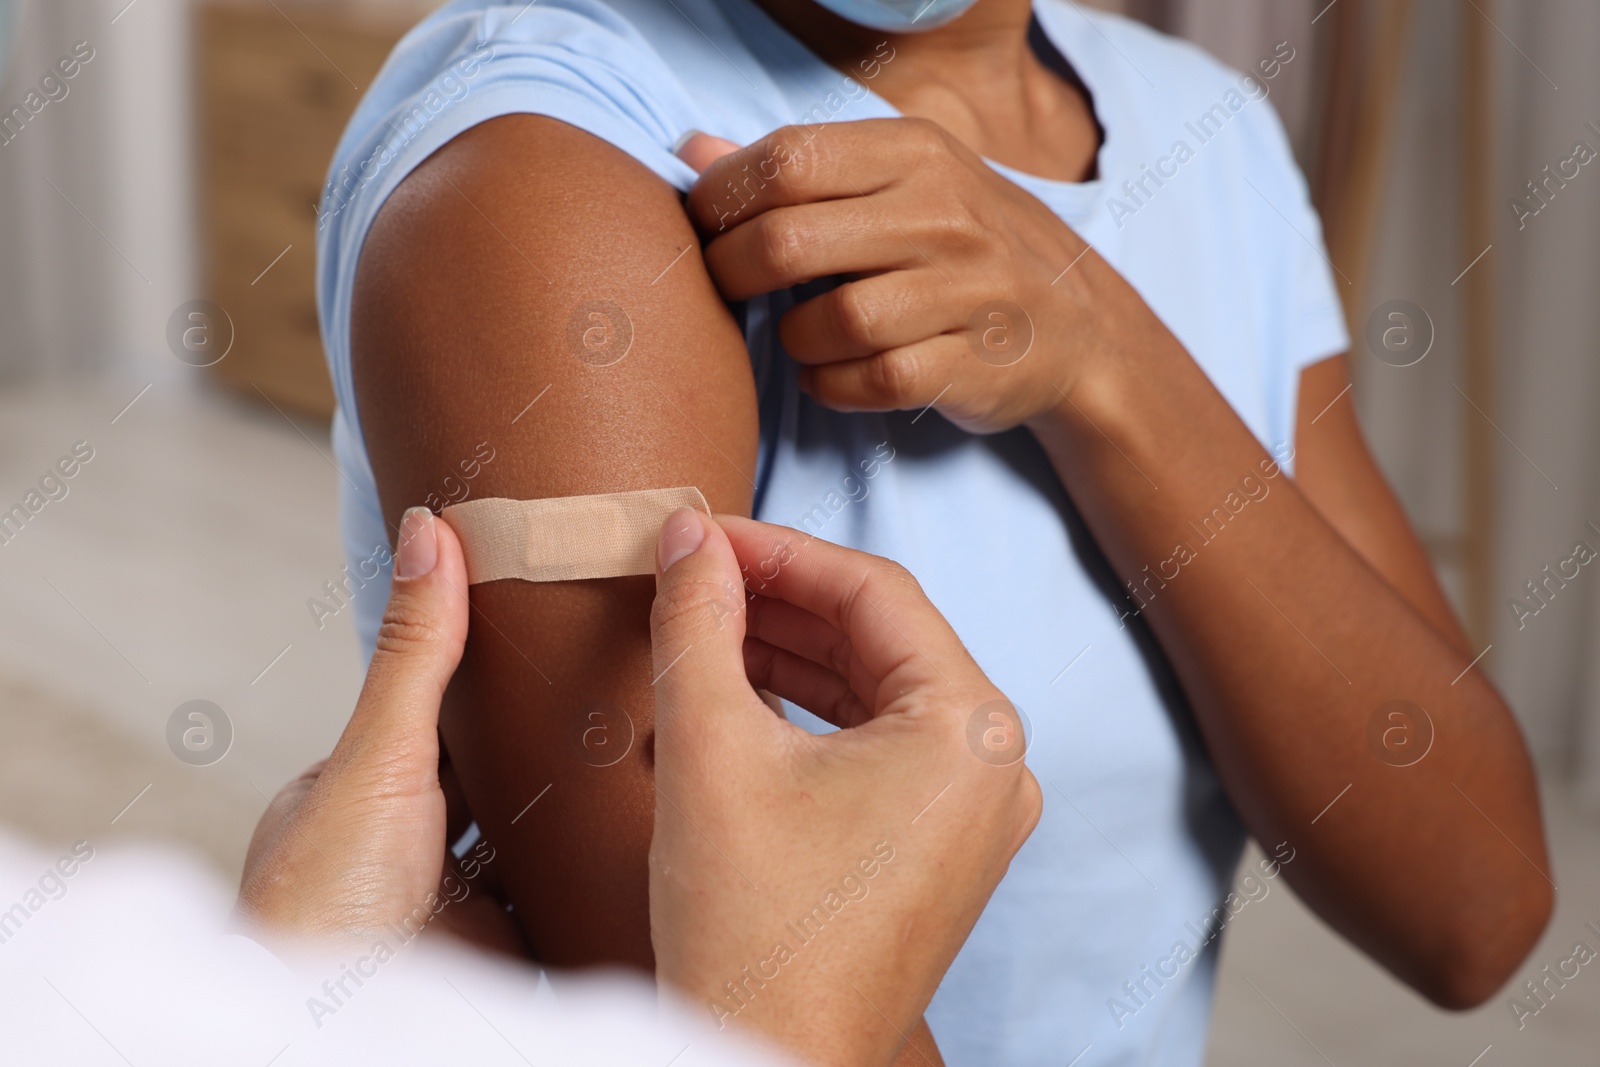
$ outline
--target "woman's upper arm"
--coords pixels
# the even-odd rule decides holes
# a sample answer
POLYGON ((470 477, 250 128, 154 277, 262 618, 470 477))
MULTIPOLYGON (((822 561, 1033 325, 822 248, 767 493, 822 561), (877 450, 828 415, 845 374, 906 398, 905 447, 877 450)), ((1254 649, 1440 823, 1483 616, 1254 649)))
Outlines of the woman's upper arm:
MULTIPOLYGON (((714 510, 750 513, 757 436, 755 391, 743 336, 709 280, 677 192, 625 153, 576 128, 543 116, 513 115, 486 122, 457 137, 406 178, 382 208, 365 243, 355 282, 351 339, 355 394, 385 518, 392 531, 406 506, 469 495, 537 498, 686 485, 699 486, 714 510)), ((473 811, 498 854, 496 865, 537 954, 554 965, 614 962, 650 966, 646 859, 655 799, 650 769, 651 698, 648 623, 652 576, 545 584, 502 581, 472 587, 472 627, 465 658, 448 695, 441 729, 473 811)))
POLYGON ((1347 357, 1339 355, 1308 366, 1301 374, 1296 429, 1296 484, 1323 516, 1373 569, 1386 579, 1429 622, 1452 647, 1470 657, 1474 653, 1434 573, 1427 554, 1368 449, 1357 419, 1353 397, 1342 394, 1349 383, 1347 357))

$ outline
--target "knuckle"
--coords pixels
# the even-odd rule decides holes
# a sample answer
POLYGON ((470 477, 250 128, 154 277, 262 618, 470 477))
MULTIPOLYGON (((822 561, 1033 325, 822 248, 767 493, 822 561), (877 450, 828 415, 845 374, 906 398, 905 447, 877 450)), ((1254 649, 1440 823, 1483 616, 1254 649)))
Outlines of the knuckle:
POLYGON ((1018 763, 1019 774, 1015 799, 1010 818, 1012 833, 1012 852, 1018 850, 1038 825, 1043 813, 1043 793, 1036 777, 1022 763, 1018 763))
POLYGON ((942 146, 944 142, 944 131, 941 125, 934 120, 924 117, 911 116, 903 119, 903 129, 907 131, 914 142, 920 147, 942 146))
POLYGON ((767 142, 769 148, 773 154, 784 153, 793 153, 796 146, 806 143, 808 136, 808 132, 804 127, 794 124, 789 124, 778 128, 768 135, 767 142))
POLYGON ((352 750, 357 757, 364 789, 367 795, 375 799, 414 796, 418 789, 418 772, 413 751, 395 743, 367 738, 352 750))
POLYGON ((779 165, 779 178, 789 190, 805 189, 817 173, 825 158, 815 130, 806 130, 805 126, 785 126, 778 132, 782 134, 779 165))
POLYGON ((1023 786, 1023 818, 1026 829, 1029 833, 1036 827, 1042 815, 1043 807, 1043 799, 1042 788, 1035 776, 1024 768, 1025 774, 1023 786))
POLYGON ((960 248, 965 249, 984 244, 987 240, 988 234, 982 222, 965 204, 957 201, 940 213, 939 229, 945 240, 960 248))
POLYGON ((835 334, 847 347, 869 351, 876 351, 881 347, 878 343, 877 318, 874 301, 859 284, 849 284, 834 291, 832 303, 835 334))
POLYGON ((920 594, 922 590, 920 584, 913 573, 905 566, 896 560, 880 557, 881 561, 879 567, 881 577, 889 583, 902 589, 914 591, 920 594))
POLYGON ((392 599, 382 617, 376 638, 375 650, 390 655, 412 655, 438 643, 444 636, 437 622, 407 603, 392 599))
POLYGON ((914 574, 900 562, 884 557, 873 557, 873 563, 867 579, 875 589, 880 590, 884 596, 899 600, 922 603, 927 601, 926 594, 914 574))
POLYGON ((767 270, 777 274, 786 276, 802 265, 809 240, 807 232, 797 219, 787 212, 778 212, 761 216, 756 252, 760 265, 767 270))
POLYGON ((817 156, 813 135, 801 127, 790 125, 775 130, 765 138, 763 160, 760 176, 778 187, 779 191, 793 193, 803 189, 814 173, 817 156))
POLYGON ((848 636, 842 633, 832 643, 827 651, 828 662, 830 667, 842 678, 849 680, 854 653, 853 644, 848 636))
POLYGON ((885 402, 896 406, 909 403, 915 395, 920 374, 917 358, 905 350, 897 350, 877 356, 868 363, 871 388, 876 396, 885 402))
POLYGON ((724 591, 718 583, 705 578, 693 578, 669 583, 659 589, 652 605, 650 622, 652 631, 674 631, 713 625, 718 617, 715 607, 724 601, 724 591))
POLYGON ((854 693, 847 691, 835 698, 832 704, 831 710, 834 722, 847 724, 857 720, 864 710, 862 703, 854 693))
POLYGON ((792 146, 800 142, 803 137, 803 130, 796 125, 790 124, 775 128, 764 139, 763 145, 767 155, 774 157, 792 151, 792 146))
POLYGON ((937 122, 924 118, 914 118, 907 121, 911 122, 911 145, 919 160, 925 163, 942 166, 947 163, 953 161, 948 133, 937 122))

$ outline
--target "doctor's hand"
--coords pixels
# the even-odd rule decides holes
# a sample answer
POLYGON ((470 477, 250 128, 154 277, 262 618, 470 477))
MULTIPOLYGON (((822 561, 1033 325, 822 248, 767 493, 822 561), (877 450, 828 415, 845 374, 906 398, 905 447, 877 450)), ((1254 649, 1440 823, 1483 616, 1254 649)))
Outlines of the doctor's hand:
POLYGON ((677 153, 701 175, 687 196, 687 211, 706 241, 705 264, 724 299, 741 300, 826 277, 843 276, 843 284, 795 305, 781 319, 778 332, 786 351, 803 366, 799 382, 819 403, 843 411, 937 408, 948 420, 971 432, 994 432, 1054 418, 1074 388, 1122 370, 1131 352, 1186 356, 1181 345, 1131 286, 1041 201, 1005 177, 934 122, 911 117, 783 127, 744 147, 700 133, 677 153))
POLYGON ((984 674, 909 573, 897 564, 780 527, 682 509, 666 522, 658 548, 658 584, 652 619, 656 700, 655 755, 658 795, 650 861, 651 926, 659 976, 705 1007, 719 1025, 750 1025, 818 1064, 888 1064, 912 1028, 1041 811, 1040 787, 1022 762, 1023 738, 1016 710, 984 674), (812 711, 843 730, 817 737, 782 719, 756 694, 761 687, 812 711), (748 600, 741 570, 752 575, 748 600))
POLYGON ((402 520, 390 596, 377 637, 376 649, 356 707, 333 753, 278 792, 257 827, 247 854, 236 914, 243 922, 266 932, 313 940, 352 938, 393 927, 414 932, 440 915, 447 926, 482 945, 516 951, 521 945, 492 891, 493 875, 484 873, 494 854, 484 841, 458 862, 447 855, 446 796, 441 784, 437 725, 442 695, 462 655, 468 625, 467 574, 459 541, 449 525, 421 507, 408 510, 402 520))

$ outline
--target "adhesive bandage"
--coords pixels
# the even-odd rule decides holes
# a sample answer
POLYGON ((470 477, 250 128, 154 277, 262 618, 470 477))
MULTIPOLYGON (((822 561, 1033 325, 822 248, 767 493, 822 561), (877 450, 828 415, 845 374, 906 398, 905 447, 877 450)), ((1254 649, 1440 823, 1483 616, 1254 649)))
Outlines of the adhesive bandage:
POLYGON ((680 487, 532 500, 485 498, 446 507, 442 513, 456 532, 463 546, 470 585, 504 579, 550 582, 654 573, 657 540, 664 522, 675 510, 687 506, 709 514, 709 506, 697 487, 680 487))

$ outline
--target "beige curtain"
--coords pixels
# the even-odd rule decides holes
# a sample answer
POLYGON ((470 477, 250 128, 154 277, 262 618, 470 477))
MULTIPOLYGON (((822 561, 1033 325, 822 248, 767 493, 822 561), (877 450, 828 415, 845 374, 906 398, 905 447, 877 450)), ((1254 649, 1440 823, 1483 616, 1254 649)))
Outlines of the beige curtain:
POLYGON ((1487 653, 1481 663, 1516 708, 1537 757, 1550 772, 1575 774, 1582 793, 1600 811, 1600 581, 1582 560, 1600 547, 1600 502, 1596 487, 1600 454, 1600 366, 1594 358, 1600 273, 1600 166, 1577 162, 1600 149, 1600 78, 1587 45, 1600 38, 1600 8, 1586 0, 1550 0, 1537 4, 1416 0, 1401 59, 1363 289, 1351 309, 1358 402, 1371 441, 1487 653), (1396 369, 1373 358, 1359 336, 1372 309, 1390 299, 1409 299, 1425 309, 1435 328, 1434 348, 1417 366, 1396 369), (1488 142, 1475 197, 1470 139, 1475 128, 1488 142), (1482 372, 1472 367, 1473 344, 1482 344, 1482 372), (1474 111, 1474 92, 1487 103, 1474 111))
POLYGON ((1246 66, 1266 41, 1309 39, 1314 60, 1273 94, 1321 201, 1335 258, 1357 284, 1346 294, 1358 407, 1372 445, 1486 655, 1480 663, 1516 707, 1538 759, 1550 772, 1574 774, 1582 795, 1600 812, 1600 419, 1600 361, 1594 357, 1600 324, 1600 156, 1600 94, 1593 44, 1600 39, 1600 6, 1589 0, 1474 0, 1108 0, 1104 4, 1194 40, 1235 66, 1246 66), (1420 364, 1399 369, 1374 358, 1362 337, 1376 307, 1394 298, 1414 302, 1433 324, 1434 345, 1420 364))
POLYGON ((1536 748, 1546 759, 1575 771, 1584 797, 1600 811, 1600 562, 1591 565, 1569 563, 1580 540, 1600 552, 1600 362, 1596 357, 1600 317, 1600 157, 1600 72, 1593 49, 1600 36, 1600 6, 1589 0, 1545 0, 1538 4, 1502 2, 1485 8, 1495 20, 1495 122, 1500 150, 1495 171, 1495 247, 1481 265, 1493 269, 1499 310, 1496 361, 1499 436, 1495 456, 1497 500, 1494 529, 1495 648, 1493 673, 1523 715, 1536 748), (1543 588, 1543 604, 1526 594, 1530 580, 1543 588), (1529 193, 1529 181, 1539 186, 1543 203, 1529 193), (1582 157, 1585 144, 1593 163, 1568 162, 1582 157), (1521 612, 1511 606, 1519 596, 1527 606, 1521 612))

